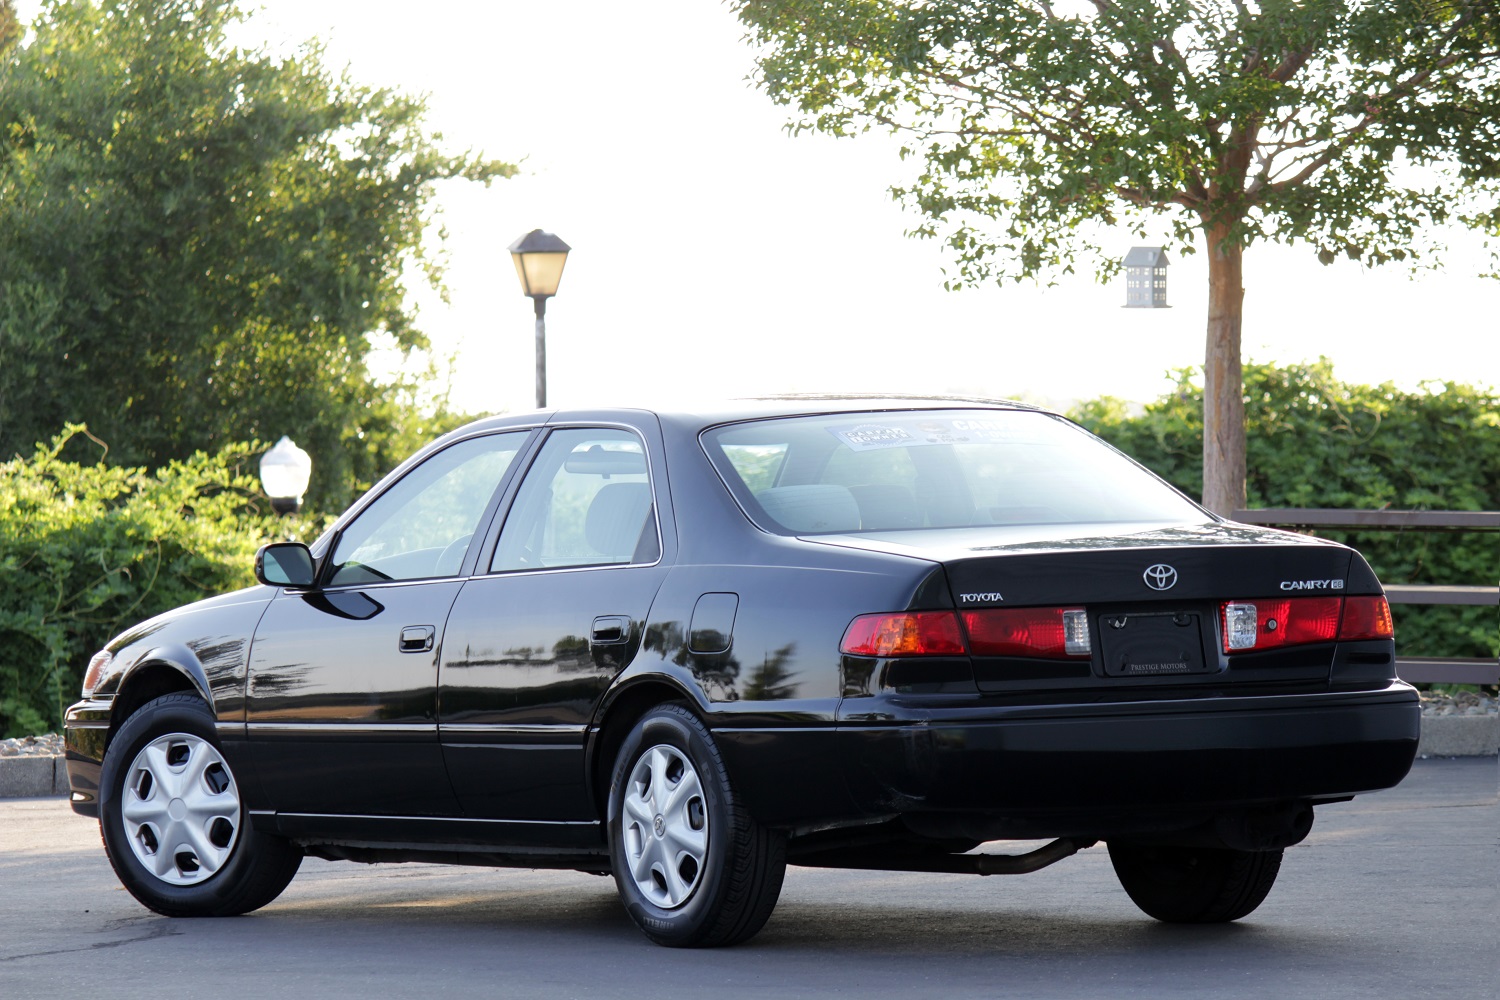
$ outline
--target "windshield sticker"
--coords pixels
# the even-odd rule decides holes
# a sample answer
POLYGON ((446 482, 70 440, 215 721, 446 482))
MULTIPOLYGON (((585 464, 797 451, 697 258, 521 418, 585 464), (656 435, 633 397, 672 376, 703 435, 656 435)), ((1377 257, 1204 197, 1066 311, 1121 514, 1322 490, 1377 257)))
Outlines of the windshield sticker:
POLYGON ((925 419, 906 426, 870 423, 826 428, 852 451, 867 451, 898 447, 996 442, 1029 443, 1033 437, 1014 420, 979 417, 955 419, 925 419))
POLYGON ((1033 422, 1001 418, 971 417, 947 421, 953 431, 963 436, 958 440, 981 442, 1039 443, 1031 432, 1033 428, 1033 422))
POLYGON ((853 426, 828 428, 831 433, 853 451, 866 451, 897 447, 905 447, 925 443, 911 434, 906 429, 896 426, 867 423, 853 426))

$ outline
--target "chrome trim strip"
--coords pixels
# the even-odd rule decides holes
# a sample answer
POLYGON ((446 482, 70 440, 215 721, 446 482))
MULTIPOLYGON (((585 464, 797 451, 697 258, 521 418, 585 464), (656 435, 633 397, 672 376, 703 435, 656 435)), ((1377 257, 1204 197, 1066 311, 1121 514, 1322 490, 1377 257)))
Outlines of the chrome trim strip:
POLYGON ((542 573, 569 573, 574 572, 641 569, 655 567, 661 565, 661 557, 650 563, 603 563, 558 567, 544 567, 495 571, 467 578, 472 580, 495 579, 534 575, 542 573))
POLYGON ((546 827, 586 827, 591 828, 600 826, 600 821, 557 821, 483 818, 470 817, 378 815, 362 814, 325 814, 290 812, 276 812, 276 817, 307 819, 373 819, 384 821, 419 822, 441 824, 461 823, 470 824, 493 824, 546 827))
MULTIPOLYGON (((591 571, 652 568, 661 565, 661 556, 651 563, 600 563, 558 567, 543 567, 477 573, 467 577, 455 575, 451 576, 418 578, 410 580, 386 581, 362 584, 348 584, 317 589, 321 593, 364 592, 438 583, 505 578, 543 573, 561 573, 591 571)), ((312 592, 314 588, 299 588, 281 587, 280 591, 297 597, 312 592)), ((660 520, 657 516, 658 542, 660 546, 660 520)))
POLYGON ((284 592, 299 595, 311 592, 315 590, 320 593, 341 593, 386 590, 421 585, 429 585, 445 583, 462 583, 468 578, 456 574, 448 576, 425 577, 403 580, 379 581, 364 583, 352 583, 320 588, 281 588, 284 592))
MULTIPOLYGON (((808 725, 783 727, 739 726, 713 726, 713 732, 718 733, 755 734, 773 734, 834 733, 838 732, 837 726, 847 724, 830 722, 825 725, 808 725)), ((894 729, 909 728, 920 728, 922 724, 908 723, 904 725, 896 722, 889 727, 894 729)))
POLYGON ((111 723, 107 720, 85 721, 77 721, 69 719, 64 721, 64 728, 78 730, 108 729, 111 723))
POLYGON ((449 740, 442 743, 444 751, 466 750, 470 749, 484 751, 492 750, 530 753, 554 752, 581 753, 584 749, 583 743, 547 743, 504 741, 480 741, 472 740, 449 740))
POLYGON ((350 735, 437 734, 436 723, 413 724, 308 723, 249 722, 246 727, 250 734, 285 735, 343 734, 350 735))
POLYGON ((439 724, 439 732, 443 734, 486 735, 523 735, 542 734, 585 735, 588 727, 584 725, 544 724, 439 724))

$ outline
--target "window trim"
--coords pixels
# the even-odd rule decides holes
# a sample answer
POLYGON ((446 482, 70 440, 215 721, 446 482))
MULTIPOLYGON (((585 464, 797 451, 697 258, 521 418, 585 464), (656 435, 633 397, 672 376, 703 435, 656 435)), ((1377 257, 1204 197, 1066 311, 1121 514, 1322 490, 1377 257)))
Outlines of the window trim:
POLYGON ((477 558, 474 541, 487 533, 498 507, 517 478, 519 467, 529 462, 540 428, 533 426, 493 428, 455 438, 438 448, 421 450, 348 509, 328 534, 317 558, 317 570, 311 591, 342 592, 468 579, 472 577, 477 558), (378 501, 437 455, 452 448, 476 439, 521 434, 520 446, 480 514, 470 544, 456 574, 389 580, 332 583, 330 579, 334 571, 333 557, 347 529, 378 501))
MULTIPOLYGON (((927 407, 894 407, 874 409, 783 414, 717 422, 697 431, 698 444, 723 487, 751 525, 766 534, 795 538, 867 534, 863 531, 842 531, 820 532, 798 531, 783 527, 763 509, 753 494, 734 485, 731 477, 740 478, 722 448, 711 444, 712 436, 726 428, 816 418, 850 417, 856 418, 886 414, 914 414, 948 412, 1005 413, 1034 413, 1051 419, 1076 432, 1087 436, 1125 460, 1204 515, 1207 520, 1221 522, 1228 520, 1211 512, 1142 463, 1076 422, 1062 415, 1025 405, 976 407, 960 405, 927 407)), ((984 524, 952 528, 907 528, 890 530, 913 531, 959 530, 965 527, 992 527, 984 524)))
POLYGON ((569 420, 539 428, 539 434, 518 466, 505 491, 503 502, 492 516, 484 544, 478 553, 478 559, 470 571, 469 579, 507 578, 545 573, 558 573, 649 568, 662 565, 667 559, 667 542, 661 502, 664 491, 658 489, 658 483, 665 475, 656 458, 651 436, 642 427, 629 423, 608 421, 569 420), (505 525, 515 510, 515 504, 521 488, 555 432, 566 430, 616 430, 628 432, 640 441, 647 467, 648 487, 651 492, 651 516, 657 535, 657 558, 649 563, 626 562, 495 570, 491 568, 505 525))

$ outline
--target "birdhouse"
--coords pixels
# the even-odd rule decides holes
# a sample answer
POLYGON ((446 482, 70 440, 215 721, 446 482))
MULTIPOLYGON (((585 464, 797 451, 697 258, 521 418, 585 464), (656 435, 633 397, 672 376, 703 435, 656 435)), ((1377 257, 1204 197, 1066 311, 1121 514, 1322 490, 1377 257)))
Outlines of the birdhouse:
POLYGON ((1123 261, 1127 279, 1127 308, 1167 308, 1167 268, 1169 263, 1163 247, 1133 247, 1123 261))

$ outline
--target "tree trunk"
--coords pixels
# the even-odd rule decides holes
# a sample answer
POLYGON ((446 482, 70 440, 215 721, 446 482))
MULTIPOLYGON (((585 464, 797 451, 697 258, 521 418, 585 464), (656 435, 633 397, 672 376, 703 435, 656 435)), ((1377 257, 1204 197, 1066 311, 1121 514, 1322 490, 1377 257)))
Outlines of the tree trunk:
POLYGON ((1224 517, 1246 505, 1246 454, 1241 345, 1242 309, 1243 305, 1242 246, 1226 225, 1206 225, 1209 266, 1209 295, 1205 366, 1203 466, 1203 505, 1224 517))

